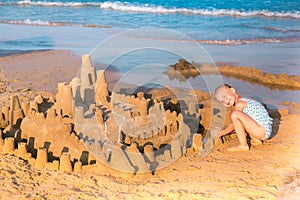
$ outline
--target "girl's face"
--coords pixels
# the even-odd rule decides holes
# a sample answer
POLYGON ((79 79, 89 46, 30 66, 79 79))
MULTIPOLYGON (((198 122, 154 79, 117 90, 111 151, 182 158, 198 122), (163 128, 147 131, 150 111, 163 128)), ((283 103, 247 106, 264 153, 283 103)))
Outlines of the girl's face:
POLYGON ((227 107, 231 107, 234 106, 236 101, 237 95, 234 88, 221 87, 223 88, 219 88, 215 94, 216 100, 221 103, 225 106, 227 107))

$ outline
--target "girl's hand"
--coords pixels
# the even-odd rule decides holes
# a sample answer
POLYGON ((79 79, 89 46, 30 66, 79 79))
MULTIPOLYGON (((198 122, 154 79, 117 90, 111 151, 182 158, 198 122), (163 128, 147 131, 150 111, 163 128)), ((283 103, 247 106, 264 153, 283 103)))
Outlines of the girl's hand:
POLYGON ((216 137, 216 138, 221 136, 222 130, 220 127, 216 127, 212 129, 211 132, 212 137, 216 137))

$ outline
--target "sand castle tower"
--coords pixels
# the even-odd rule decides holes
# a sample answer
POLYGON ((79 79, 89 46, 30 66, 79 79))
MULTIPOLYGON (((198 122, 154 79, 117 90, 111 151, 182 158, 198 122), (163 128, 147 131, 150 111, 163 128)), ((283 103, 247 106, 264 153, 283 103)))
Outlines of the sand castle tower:
POLYGON ((68 85, 64 82, 65 83, 58 83, 58 92, 56 95, 56 110, 63 116, 73 116, 73 102, 72 89, 70 85, 68 85))
POLYGON ((138 100, 139 98, 138 104, 138 108, 140 115, 140 116, 144 116, 148 115, 148 101, 145 99, 144 94, 143 92, 138 92, 137 95, 138 100))
POLYGON ((82 100, 85 104, 91 104, 95 102, 94 87, 93 85, 96 81, 96 73, 91 61, 89 55, 83 55, 82 58, 82 65, 80 79, 81 83, 80 92, 80 96, 82 100))
POLYGON ((28 145, 24 142, 20 142, 19 144, 18 142, 17 156, 25 160, 26 158, 26 152, 27 154, 26 145, 28 145))
POLYGON ((148 158, 150 162, 154 162, 155 160, 154 150, 152 145, 150 144, 148 144, 144 146, 144 152, 147 157, 148 158))
POLYGON ((19 127, 22 120, 25 117, 22 109, 20 104, 18 96, 14 96, 16 95, 10 97, 10 106, 9 115, 10 127, 15 127, 13 126, 19 127))
POLYGON ((74 171, 75 173, 79 173, 82 172, 82 163, 83 162, 79 161, 75 163, 74 166, 74 171))
POLYGON ((13 153, 14 149, 14 138, 12 137, 8 137, 10 138, 5 138, 4 143, 3 152, 4 154, 8 154, 13 153))
POLYGON ((36 162, 35 163, 35 168, 41 170, 39 169, 43 169, 45 165, 46 164, 48 159, 47 158, 47 150, 46 148, 42 148, 42 147, 38 149, 36 162))
POLYGON ((29 111, 29 103, 27 102, 22 102, 21 107, 22 105, 22 109, 24 113, 24 116, 27 116, 29 111))
POLYGON ((6 106, 2 106, 2 113, 4 117, 5 118, 3 119, 8 121, 9 117, 9 107, 6 106))
POLYGON ((9 108, 7 106, 3 106, 0 112, 0 128, 6 128, 9 123, 8 119, 9 115, 9 108))
POLYGON ((68 172, 72 172, 72 167, 70 159, 70 154, 66 152, 64 152, 61 154, 60 161, 59 170, 61 171, 68 172))
POLYGON ((107 97, 109 96, 107 82, 106 82, 104 70, 100 70, 98 71, 97 72, 97 76, 98 80, 96 88, 96 93, 95 98, 96 104, 106 104, 107 102, 107 97))

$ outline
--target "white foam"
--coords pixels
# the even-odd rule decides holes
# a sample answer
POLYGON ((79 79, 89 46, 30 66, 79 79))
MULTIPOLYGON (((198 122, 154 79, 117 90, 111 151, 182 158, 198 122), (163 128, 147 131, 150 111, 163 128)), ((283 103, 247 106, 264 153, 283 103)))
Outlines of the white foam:
POLYGON ((75 7, 92 6, 100 6, 101 4, 102 3, 85 2, 64 2, 56 1, 58 2, 52 1, 54 2, 42 1, 38 1, 24 0, 22 1, 18 1, 14 3, 9 3, 12 4, 24 5, 41 6, 54 6, 75 7))
POLYGON ((34 20, 26 19, 25 21, 24 19, 24 24, 35 25, 49 25, 51 24, 47 21, 38 20, 34 20))
POLYGON ((27 19, 25 20, 14 20, 10 21, 4 20, 0 21, 0 23, 13 24, 17 24, 32 25, 38 25, 43 26, 56 25, 53 23, 51 23, 47 21, 37 20, 33 20, 27 19))
POLYGON ((113 2, 105 2, 100 5, 101 8, 106 9, 110 9, 122 11, 133 12, 146 12, 151 13, 174 14, 190 14, 195 15, 218 16, 239 16, 243 17, 260 16, 267 17, 290 18, 300 18, 300 13, 299 11, 291 12, 274 12, 266 10, 252 11, 241 11, 233 9, 199 9, 177 8, 167 8, 160 6, 149 6, 143 5, 145 6, 135 5, 128 5, 123 3, 117 2, 111 3, 113 2))
POLYGON ((138 4, 118 2, 112 2, 108 1, 95 3, 96 2, 77 2, 43 1, 38 1, 22 0, 24 1, 8 2, 0 2, 0 5, 14 4, 21 5, 44 6, 58 6, 73 7, 94 6, 99 7, 102 9, 109 9, 127 12, 143 12, 147 13, 170 14, 188 14, 193 15, 216 16, 236 16, 245 17, 260 16, 264 17, 285 18, 291 18, 300 19, 300 11, 279 12, 264 10, 242 11, 234 9, 199 9, 179 8, 173 7, 175 8, 169 8, 161 6, 153 6, 146 4, 138 4))

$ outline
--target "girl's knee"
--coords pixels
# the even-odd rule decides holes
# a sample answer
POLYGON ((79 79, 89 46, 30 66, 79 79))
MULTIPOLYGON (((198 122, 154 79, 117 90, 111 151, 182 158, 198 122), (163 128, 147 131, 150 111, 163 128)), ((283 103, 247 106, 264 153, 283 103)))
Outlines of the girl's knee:
POLYGON ((234 120, 239 118, 241 111, 235 110, 233 111, 232 111, 230 116, 232 121, 233 120, 234 120))

